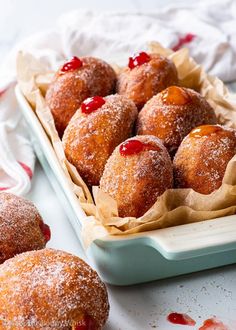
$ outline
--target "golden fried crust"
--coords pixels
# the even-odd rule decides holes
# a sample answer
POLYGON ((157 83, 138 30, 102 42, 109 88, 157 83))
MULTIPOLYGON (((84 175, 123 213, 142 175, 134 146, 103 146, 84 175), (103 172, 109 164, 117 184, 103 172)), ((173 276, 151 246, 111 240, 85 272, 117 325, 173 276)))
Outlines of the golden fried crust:
POLYGON ((21 254, 5 262, 0 268, 0 326, 1 330, 72 330, 72 325, 76 324, 83 317, 85 313, 94 319, 97 325, 97 330, 100 330, 107 320, 109 311, 109 306, 107 294, 105 286, 100 279, 95 271, 81 259, 68 253, 61 251, 48 249, 37 251, 33 251, 21 254))
POLYGON ((120 145, 116 148, 106 164, 104 172, 100 182, 100 186, 101 190, 107 193, 117 201, 118 206, 119 216, 124 217, 130 216, 139 217, 143 215, 156 201, 158 196, 160 196, 167 188, 172 188, 173 182, 173 173, 171 159, 166 149, 159 139, 153 136, 136 136, 128 140, 136 139, 154 147, 154 150, 144 150, 137 154, 126 156, 122 156, 120 153, 120 145))
POLYGON ((83 64, 82 67, 76 70, 63 73, 59 70, 56 74, 46 93, 46 102, 49 107, 50 108, 54 118, 56 127, 60 136, 62 136, 65 129, 69 121, 73 115, 80 106, 83 100, 89 97, 97 95, 104 96, 112 93, 115 87, 116 79, 116 75, 112 67, 105 62, 99 59, 90 57, 81 58, 83 64))
POLYGON ((80 175, 89 186, 98 185, 104 169, 107 160, 116 146, 130 136, 132 132, 134 122, 137 117, 137 110, 135 104, 130 100, 123 96, 117 95, 112 95, 105 97, 106 103, 100 108, 89 114, 85 114, 81 112, 81 109, 78 110, 71 120, 67 128, 63 137, 63 143, 67 159, 76 167, 80 175))
POLYGON ((176 68, 172 61, 160 55, 156 54, 150 54, 151 60, 148 62, 136 67, 132 69, 125 67, 121 72, 118 77, 117 84, 117 92, 120 94, 125 95, 135 102, 136 105, 140 110, 144 104, 153 96, 161 91, 167 87, 171 85, 178 85, 178 76, 176 68))
POLYGON ((140 112, 138 118, 136 127, 138 135, 148 135, 146 134, 154 135, 161 139, 171 155, 173 155, 183 139, 194 127, 206 124, 216 124, 217 120, 214 111, 207 101, 198 93, 190 89, 173 86, 171 86, 149 100, 140 112), (167 102, 166 98, 167 93, 169 98, 167 102))
POLYGON ((205 194, 209 194, 221 186, 223 177, 228 163, 232 157, 236 154, 236 130, 216 125, 222 129, 216 132, 208 135, 204 135, 200 137, 195 137, 191 136, 191 133, 183 140, 174 158, 174 166, 175 186, 178 188, 191 188, 200 193, 205 194))
POLYGON ((0 264, 19 253, 31 250, 35 250, 44 248, 46 243, 44 236, 40 228, 40 223, 42 223, 42 218, 33 203, 21 197, 8 193, 1 192, 0 197, 0 264))

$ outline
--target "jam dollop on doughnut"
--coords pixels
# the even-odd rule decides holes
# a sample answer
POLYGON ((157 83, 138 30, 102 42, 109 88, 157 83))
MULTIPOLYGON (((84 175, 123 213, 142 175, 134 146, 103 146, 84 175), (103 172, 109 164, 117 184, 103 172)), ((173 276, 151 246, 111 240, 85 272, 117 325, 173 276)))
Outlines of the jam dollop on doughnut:
MULTIPOLYGON (((117 94, 115 95, 111 95, 104 98, 104 103, 95 110, 88 113, 85 114, 82 107, 76 112, 65 131, 63 138, 63 143, 67 159, 74 165, 83 179, 89 186, 98 185, 104 169, 107 160, 117 145, 126 139, 131 136, 134 123, 137 117, 137 109, 134 103, 126 97, 117 94)), ((83 102, 91 106, 90 102, 85 101, 83 102)))
POLYGON ((128 66, 131 70, 132 69, 136 67, 148 62, 152 59, 151 58, 146 52, 139 52, 141 53, 135 54, 131 57, 130 56, 128 66))
POLYGON ((62 66, 61 71, 62 72, 72 71, 77 69, 81 67, 82 67, 83 63, 78 57, 74 56, 71 59, 62 66))
POLYGON ((136 136, 127 140, 115 149, 111 156, 108 160, 100 182, 100 189, 116 200, 118 208, 119 216, 124 217, 130 216, 133 217, 140 217, 155 203, 158 197, 166 190, 173 187, 173 171, 170 157, 166 149, 159 139, 153 136, 136 136))
POLYGON ((176 86, 171 86, 150 99, 145 105, 139 114, 137 122, 137 134, 142 135, 148 135, 146 134, 154 135, 161 139, 172 156, 179 146, 184 137, 196 126, 207 124, 216 124, 217 122, 216 116, 214 111, 208 102, 198 93, 190 89, 176 86))
POLYGON ((109 303, 106 288, 96 272, 91 267, 78 257, 62 251, 50 249, 45 249, 37 251, 32 251, 20 254, 8 260, 0 266, 0 325, 1 330, 14 329, 30 329, 35 330, 52 329, 73 330, 101 330, 107 320, 109 311, 109 303))
POLYGON ((173 85, 178 85, 178 76, 176 68, 172 61, 158 54, 149 54, 142 52, 130 58, 128 66, 121 70, 120 74, 118 75, 117 88, 117 92, 128 97, 135 102, 136 106, 140 109, 150 98, 163 90, 167 87, 173 85))
POLYGON ((0 263, 2 263, 6 260, 22 252, 33 250, 43 249, 48 241, 50 240, 51 234, 49 226, 44 223, 37 209, 32 202, 22 197, 17 196, 11 193, 1 192, 0 197, 0 263))
POLYGON ((46 102, 51 111, 54 118, 56 128, 61 138, 65 129, 69 122, 69 121, 81 104, 85 99, 96 95, 103 96, 109 95, 114 91, 116 82, 116 75, 111 66, 102 60, 91 57, 82 57, 80 58, 74 57, 66 63, 58 70, 46 93, 46 102))
POLYGON ((140 141, 140 140, 134 138, 126 141, 120 145, 120 154, 123 156, 127 156, 137 154, 142 151, 147 150, 153 150, 160 151, 160 148, 151 144, 145 143, 140 141))
POLYGON ((183 140, 174 158, 174 166, 175 186, 178 188, 191 188, 196 191, 203 194, 210 194, 221 186, 222 182, 228 162, 231 160, 236 153, 236 130, 218 125, 205 125, 193 129, 183 140))
POLYGON ((103 97, 97 96, 93 96, 95 97, 91 97, 83 101, 81 105, 81 112, 84 113, 88 114, 92 112, 97 110, 98 109, 104 104, 105 104, 105 99, 103 97))

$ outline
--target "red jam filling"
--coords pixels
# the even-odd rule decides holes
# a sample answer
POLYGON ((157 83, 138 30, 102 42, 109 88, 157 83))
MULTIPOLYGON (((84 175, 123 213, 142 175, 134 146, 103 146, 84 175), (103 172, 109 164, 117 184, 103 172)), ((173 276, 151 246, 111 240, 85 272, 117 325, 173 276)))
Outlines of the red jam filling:
POLYGON ((151 59, 151 57, 145 52, 141 52, 137 54, 136 54, 129 58, 129 62, 128 65, 130 69, 132 69, 136 67, 137 66, 139 66, 150 61, 151 59))
POLYGON ((46 243, 51 239, 51 231, 49 226, 42 221, 40 223, 40 228, 42 232, 45 239, 46 243))
POLYGON ((147 144, 146 144, 138 140, 134 139, 123 142, 120 146, 120 153, 122 156, 126 156, 133 155, 140 153, 141 151, 148 150, 153 150, 158 151, 161 149, 156 146, 154 146, 147 144))
POLYGON ((221 131, 224 129, 221 126, 217 125, 203 125, 194 129, 190 132, 189 136, 195 138, 200 138, 204 136, 207 136, 221 131))
POLYGON ((82 320, 80 320, 78 324, 77 323, 73 329, 74 330, 96 330, 97 328, 95 322, 89 315, 85 315, 82 320))
POLYGON ((196 323, 193 319, 186 314, 174 313, 172 313, 168 315, 167 320, 172 323, 175 324, 191 326, 194 326, 196 323))
POLYGON ((170 86, 163 91, 161 95, 163 103, 169 105, 184 105, 190 102, 191 102, 191 98, 187 92, 183 89, 179 87, 175 86, 170 86))
POLYGON ((81 109, 82 113, 89 114, 95 111, 101 107, 101 106, 105 104, 105 99, 99 96, 96 96, 88 98, 86 100, 82 102, 81 107, 81 109))
POLYGON ((61 69, 61 72, 65 72, 77 70, 79 68, 84 64, 82 62, 78 57, 74 56, 70 59, 70 60, 63 65, 61 69))

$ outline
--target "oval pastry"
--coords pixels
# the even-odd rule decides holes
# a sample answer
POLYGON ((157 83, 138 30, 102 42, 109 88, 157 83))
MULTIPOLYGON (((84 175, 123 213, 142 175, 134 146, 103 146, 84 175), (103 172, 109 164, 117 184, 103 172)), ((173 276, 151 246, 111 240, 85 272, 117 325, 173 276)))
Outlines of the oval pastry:
POLYGON ((166 149, 159 139, 153 136, 136 136, 127 140, 117 147, 107 162, 103 175, 100 182, 100 189, 104 192, 108 194, 117 201, 119 216, 124 217, 140 217, 156 202, 157 198, 167 189, 172 188, 173 182, 173 171, 170 157, 166 149))
POLYGON ((89 97, 96 95, 105 96, 112 93, 115 87, 116 79, 116 74, 110 65, 99 59, 91 57, 83 57, 81 58, 73 57, 70 61, 66 62, 58 71, 55 75, 54 79, 50 85, 45 96, 46 102, 50 109, 54 118, 56 128, 60 137, 61 137, 69 121, 84 100, 89 97))
POLYGON ((137 134, 141 135, 145 135, 149 134, 154 135, 161 139, 172 156, 174 154, 184 137, 196 126, 207 124, 216 124, 217 120, 214 111, 207 101, 198 93, 190 89, 175 86, 171 86, 166 89, 149 100, 140 112, 137 121, 137 134))
POLYGON ((22 252, 33 250, 43 249, 48 241, 50 240, 50 227, 44 223, 37 209, 32 202, 21 197, 9 193, 1 192, 0 197, 0 263, 2 263, 6 260, 22 252))
POLYGON ((98 185, 104 169, 107 160, 116 146, 130 136, 132 132, 134 122, 137 117, 137 110, 135 105, 132 101, 121 95, 111 95, 104 98, 98 97, 88 99, 83 102, 80 109, 76 113, 71 120, 67 128, 63 137, 63 141, 66 157, 77 169, 80 175, 89 186, 98 185))
POLYGON ((185 137, 180 146, 174 158, 174 166, 175 184, 177 188, 191 188, 200 193, 205 194, 209 194, 221 186, 225 171, 228 163, 236 153, 236 130, 218 125, 205 125, 193 129, 190 134, 185 137))
POLYGON ((109 311, 109 306, 106 288, 95 271, 81 259, 68 253, 61 251, 49 249, 27 252, 19 255, 5 262, 0 268, 0 328, 3 330, 16 330, 20 329, 35 330, 51 329, 70 330, 101 330, 107 319, 109 311))
POLYGON ((149 54, 142 52, 135 55, 129 60, 129 65, 122 70, 118 76, 117 85, 117 92, 128 97, 135 102, 136 106, 140 109, 150 98, 164 89, 169 86, 178 84, 178 76, 176 68, 172 61, 158 54, 149 54))

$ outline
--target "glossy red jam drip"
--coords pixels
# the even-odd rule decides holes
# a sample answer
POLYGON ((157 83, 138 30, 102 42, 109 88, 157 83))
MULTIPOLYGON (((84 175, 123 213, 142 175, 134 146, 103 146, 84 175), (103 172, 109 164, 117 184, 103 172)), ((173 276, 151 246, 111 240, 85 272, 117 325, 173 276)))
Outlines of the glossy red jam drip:
POLYGON ((51 231, 49 226, 42 221, 40 223, 40 228, 43 234, 43 235, 45 238, 46 244, 51 238, 51 231))
POLYGON ((79 323, 74 326, 73 330, 95 330, 97 329, 96 325, 94 321, 90 316, 86 315, 83 319, 79 321, 79 323))
POLYGON ((158 151, 161 149, 156 146, 152 146, 151 144, 147 144, 135 139, 134 139, 123 142, 120 146, 120 154, 123 156, 128 156, 137 154, 145 150, 153 150, 158 151))
POLYGON ((186 314, 174 313, 172 313, 168 315, 167 320, 172 323, 175 324, 191 326, 194 326, 196 323, 193 319, 186 314))
POLYGON ((203 125, 194 129, 190 132, 189 136, 193 138, 199 138, 201 137, 210 135, 224 130, 223 129, 221 126, 217 125, 203 125))
POLYGON ((98 109, 103 105, 106 103, 105 99, 99 96, 95 96, 93 97, 87 98, 86 100, 82 102, 81 107, 81 109, 82 113, 89 114, 92 112, 96 111, 98 109))
POLYGON ((82 66, 83 65, 82 61, 78 58, 79 57, 73 56, 70 60, 63 65, 61 69, 62 72, 66 72, 76 70, 82 66))
POLYGON ((151 57, 145 52, 141 52, 137 54, 136 54, 129 58, 129 62, 128 65, 130 69, 132 69, 136 67, 137 66, 139 66, 150 61, 151 59, 151 57))
POLYGON ((199 330, 229 330, 229 328, 220 321, 214 318, 210 318, 212 319, 206 319, 208 320, 204 321, 203 326, 200 327, 199 330))

